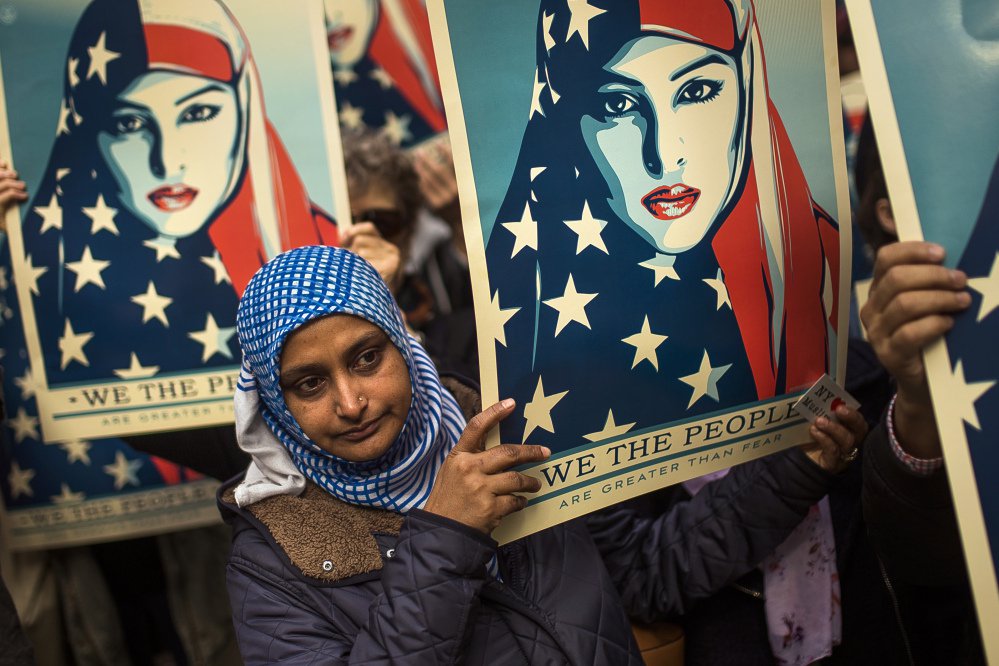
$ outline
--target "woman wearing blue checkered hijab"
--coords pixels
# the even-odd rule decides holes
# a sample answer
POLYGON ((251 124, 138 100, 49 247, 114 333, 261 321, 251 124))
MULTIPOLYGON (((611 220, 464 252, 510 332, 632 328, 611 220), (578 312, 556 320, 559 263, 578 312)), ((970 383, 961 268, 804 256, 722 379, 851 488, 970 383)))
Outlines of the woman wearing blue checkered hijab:
MULTIPOLYGON (((499 548, 489 535, 503 517, 522 508, 541 483, 510 468, 548 458, 548 448, 505 444, 483 452, 484 435, 514 410, 514 401, 505 400, 472 417, 477 399, 469 386, 442 381, 425 351, 408 333, 389 291, 372 266, 346 250, 308 246, 277 256, 252 278, 239 305, 237 327, 244 360, 235 400, 237 437, 253 460, 245 475, 224 485, 219 494, 221 512, 235 533, 228 568, 228 585, 239 646, 246 664, 641 664, 628 615, 649 621, 674 615, 748 571, 790 533, 833 478, 798 449, 744 465, 676 509, 652 520, 623 508, 553 527, 499 548), (741 511, 752 506, 757 519, 746 525, 741 511)), ((831 448, 852 445, 838 440, 831 448)))

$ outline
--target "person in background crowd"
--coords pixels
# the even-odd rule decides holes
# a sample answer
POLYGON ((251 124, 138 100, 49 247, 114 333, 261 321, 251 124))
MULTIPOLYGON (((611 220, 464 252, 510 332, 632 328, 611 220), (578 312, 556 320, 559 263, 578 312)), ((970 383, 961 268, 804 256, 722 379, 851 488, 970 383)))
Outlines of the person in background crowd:
MULTIPOLYGON (((364 245, 350 244, 356 234, 379 233, 399 251, 401 267, 397 279, 390 287, 404 314, 407 325, 421 336, 424 345, 441 370, 471 377, 478 377, 476 335, 470 278, 456 202, 456 189, 449 152, 443 143, 425 150, 404 152, 380 133, 367 130, 343 134, 343 145, 354 226, 344 234, 344 247, 355 251, 364 245), (448 214, 447 221, 435 216, 428 208, 448 214)), ((378 268, 378 261, 364 256, 378 268)))
POLYGON ((972 302, 965 273, 943 268, 944 248, 923 242, 900 242, 872 126, 868 120, 861 134, 855 173, 861 202, 857 212, 858 224, 870 248, 876 253, 873 282, 860 314, 876 358, 891 375, 897 394, 864 443, 863 506, 871 540, 877 551, 883 578, 890 583, 896 624, 885 638, 902 645, 908 665, 953 663, 968 665, 985 663, 963 554, 921 351, 941 338, 953 325, 953 318, 968 308, 972 302))
POLYGON ((550 451, 538 446, 506 445, 483 452, 484 434, 513 412, 513 400, 503 400, 465 422, 478 409, 474 392, 457 382, 446 388, 422 346, 408 334, 392 295, 370 265, 343 249, 307 246, 278 256, 253 277, 240 304, 236 325, 245 360, 235 401, 239 442, 254 458, 245 476, 220 489, 220 511, 234 529, 228 584, 241 648, 246 663, 552 663, 641 663, 626 613, 652 617, 680 611, 741 575, 784 539, 835 480, 865 428, 858 412, 842 413, 843 426, 827 420, 811 430, 816 442, 807 452, 797 448, 740 466, 682 507, 648 520, 625 510, 589 526, 583 521, 568 522, 499 548, 488 536, 502 517, 524 507, 527 499, 515 493, 538 491, 540 482, 509 470, 510 466, 545 459, 550 451))

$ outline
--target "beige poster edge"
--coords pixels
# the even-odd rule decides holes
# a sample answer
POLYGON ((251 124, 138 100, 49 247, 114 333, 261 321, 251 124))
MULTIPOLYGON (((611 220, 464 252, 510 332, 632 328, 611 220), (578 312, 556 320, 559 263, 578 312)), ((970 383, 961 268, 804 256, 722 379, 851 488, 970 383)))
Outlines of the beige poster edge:
MULTIPOLYGON (((667 483, 664 475, 646 485, 626 486, 604 493, 601 485, 606 479, 579 483, 576 493, 581 496, 589 489, 590 499, 558 509, 559 503, 546 501, 552 496, 564 493, 564 489, 552 487, 532 497, 526 509, 505 519, 492 536, 503 544, 650 491, 723 469, 809 441, 807 422, 790 420, 782 427, 766 433, 754 433, 762 438, 780 432, 779 441, 733 455, 731 459, 707 460, 682 472, 672 469, 673 459, 680 457, 662 452, 643 465, 650 467, 661 459, 667 459, 671 474, 667 483)), ((473 276, 488 276, 482 227, 466 126, 443 0, 428 0, 427 4, 435 53, 449 127, 470 271, 473 276)), ((845 376, 849 304, 851 224, 842 222, 850 219, 850 210, 844 139, 840 122, 838 72, 833 0, 822 0, 823 39, 826 63, 831 145, 840 229, 841 266, 838 321, 836 379, 840 384, 845 376)), ((472 289, 478 335, 482 404, 487 407, 500 399, 496 372, 482 372, 482 368, 496 368, 496 333, 503 325, 498 315, 503 303, 492 304, 492 291, 487 279, 472 279, 472 289)), ((677 428, 686 427, 718 414, 707 414, 673 424, 663 424, 650 433, 629 433, 624 437, 595 444, 582 453, 576 449, 524 470, 526 474, 541 478, 545 469, 567 457, 581 470, 593 459, 583 459, 593 451, 606 457, 613 449, 677 428)), ((798 397, 785 395, 726 411, 728 417, 764 405, 789 405, 798 397)), ((695 447, 679 458, 687 463, 702 454, 695 447)), ((487 447, 500 443, 497 428, 489 435, 487 447)), ((629 471, 620 471, 615 478, 629 478, 629 471)), ((744 440, 735 437, 732 447, 744 440)), ((729 442, 719 442, 716 446, 726 446, 729 442)))
MULTIPOLYGON (((999 618, 999 590, 975 477, 962 420, 948 388, 952 380, 952 365, 946 345, 942 341, 925 349, 924 359, 940 436, 975 603, 982 629, 981 636, 989 664, 999 664, 999 633, 985 631, 988 618, 999 618)), ((906 241, 924 240, 923 233, 888 78, 873 12, 869 0, 845 0, 869 99, 869 108, 878 142, 900 239, 906 241)))
MULTIPOLYGON (((239 360, 205 374, 193 366, 186 372, 153 376, 144 380, 118 381, 111 377, 101 381, 50 387, 45 370, 41 345, 38 337, 34 306, 25 273, 26 258, 21 226, 21 205, 7 208, 5 219, 11 254, 15 286, 21 312, 30 370, 39 387, 36 392, 39 423, 44 440, 53 443, 67 440, 108 438, 131 434, 144 434, 235 423, 232 413, 232 392, 208 401, 201 395, 146 400, 139 408, 131 401, 142 396, 132 395, 119 411, 104 407, 81 411, 76 402, 88 391, 114 395, 114 390, 128 391, 143 383, 171 382, 178 391, 182 382, 191 381, 204 386, 208 375, 239 376, 239 360), (181 415, 163 420, 156 414, 198 405, 198 415, 181 415)), ((346 178, 331 69, 329 65, 329 51, 324 29, 324 10, 321 0, 308 0, 312 15, 308 37, 317 63, 316 80, 322 102, 323 131, 334 199, 336 224, 342 232, 351 225, 346 178)), ((2 63, 0 61, 0 154, 10 161, 13 168, 16 163, 10 139, 2 63)), ((252 153, 266 152, 266 146, 250 147, 252 153)), ((254 163, 265 163, 267 155, 259 155, 254 163)))

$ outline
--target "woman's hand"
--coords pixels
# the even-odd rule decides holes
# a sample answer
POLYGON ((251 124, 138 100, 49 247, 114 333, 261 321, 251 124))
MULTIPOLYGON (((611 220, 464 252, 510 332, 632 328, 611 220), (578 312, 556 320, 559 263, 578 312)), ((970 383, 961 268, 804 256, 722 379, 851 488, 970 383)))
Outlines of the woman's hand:
POLYGON ((342 233, 340 242, 343 248, 353 252, 368 261, 378 272, 387 285, 394 291, 396 282, 400 275, 401 256, 400 249, 383 237, 371 222, 360 222, 352 225, 342 233))
POLYGON ((842 472, 856 457, 857 447, 866 437, 868 429, 865 419, 859 412, 841 405, 836 409, 835 414, 839 422, 823 417, 818 418, 810 428, 810 434, 814 443, 804 445, 805 452, 814 462, 827 471, 834 473, 842 472))
POLYGON ((528 499, 513 493, 536 492, 541 489, 541 480, 513 471, 508 471, 510 467, 545 460, 550 456, 550 450, 545 447, 529 445, 501 445, 484 452, 485 435, 512 412, 515 402, 511 399, 506 399, 490 407, 474 417, 468 424, 458 443, 451 451, 439 472, 424 510, 459 522, 488 534, 498 526, 502 518, 525 507, 528 499))
POLYGON ((27 200, 28 195, 24 181, 19 180, 17 172, 11 169, 6 161, 0 159, 0 230, 6 231, 5 218, 5 214, 9 205, 22 202, 27 200))
POLYGON ((922 354, 924 348, 938 340, 953 327, 955 315, 967 308, 973 302, 967 290, 967 276, 961 271, 948 269, 941 265, 945 255, 943 248, 932 243, 912 241, 895 243, 882 247, 877 255, 869 298, 860 314, 872 346, 882 364, 896 380, 898 387, 894 423, 899 442, 908 453, 919 458, 933 458, 941 455, 940 447, 922 354))

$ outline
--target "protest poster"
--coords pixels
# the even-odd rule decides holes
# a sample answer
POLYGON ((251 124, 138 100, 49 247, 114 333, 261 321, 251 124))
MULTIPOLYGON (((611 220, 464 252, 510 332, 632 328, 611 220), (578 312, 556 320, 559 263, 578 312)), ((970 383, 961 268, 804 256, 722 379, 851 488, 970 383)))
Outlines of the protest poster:
POLYGON ((365 127, 381 132, 397 146, 410 148, 445 131, 446 126, 426 7, 423 0, 324 0, 328 43, 340 123, 345 129, 355 130, 365 127))
POLYGON ((3 491, 3 544, 13 550, 58 547, 159 533, 218 522, 213 494, 219 482, 129 447, 119 436, 232 423, 232 391, 240 357, 234 330, 236 300, 247 280, 266 258, 293 245, 336 241, 336 223, 348 208, 320 0, 267 9, 247 0, 93 0, 14 0, 0 10, 0 156, 12 162, 29 187, 30 202, 6 212, 8 234, 0 247, 0 340, 6 419, 0 444, 0 487, 3 491))
POLYGON ((999 5, 989 0, 922 0, 918 2, 847 0, 894 216, 900 240, 930 240, 945 247, 947 266, 964 271, 969 277, 972 307, 956 317, 955 325, 942 342, 926 350, 924 359, 986 653, 990 663, 999 663, 999 636, 985 628, 999 616, 999 592, 996 565, 999 560, 999 487, 991 476, 999 466, 999 452, 995 441, 999 426, 999 393, 993 388, 999 373, 995 344, 999 331, 999 225, 999 126, 994 120, 999 101, 999 5))
POLYGON ((239 354, 235 331, 236 303, 247 281, 262 263, 285 248, 337 241, 336 220, 348 210, 321 3, 317 0, 266 9, 249 0, 22 0, 6 3, 0 53, 4 89, 0 107, 0 153, 12 161, 29 187, 31 201, 8 212, 9 247, 42 433, 46 441, 113 436, 233 422, 231 398, 238 372, 239 354))
POLYGON ((790 407, 824 372, 842 380, 845 366, 849 265, 850 216, 837 66, 834 0, 794 4, 777 0, 513 0, 499 4, 465 0, 432 0, 428 6, 454 152, 476 305, 483 404, 513 396, 518 405, 493 442, 528 442, 551 447, 551 460, 527 469, 544 486, 523 511, 506 519, 493 536, 505 542, 652 490, 700 476, 807 441, 807 424, 790 407))

